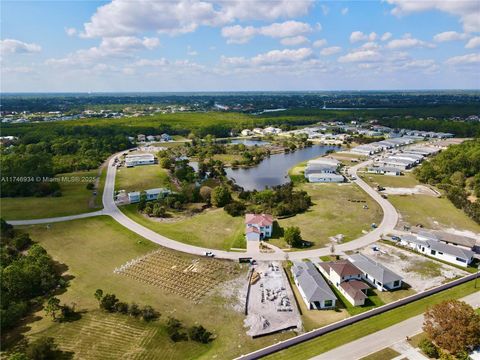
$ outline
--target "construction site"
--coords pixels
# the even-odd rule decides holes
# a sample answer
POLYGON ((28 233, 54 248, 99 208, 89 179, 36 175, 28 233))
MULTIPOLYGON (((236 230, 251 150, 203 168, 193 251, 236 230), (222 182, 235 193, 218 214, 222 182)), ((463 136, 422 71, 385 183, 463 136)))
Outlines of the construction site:
POLYGON ((281 331, 300 329, 302 328, 302 323, 299 311, 291 288, 285 273, 280 263, 276 262, 259 262, 254 269, 251 277, 250 284, 249 295, 247 299, 247 316, 245 320, 245 325, 248 329, 247 334, 253 337, 257 337, 281 331))

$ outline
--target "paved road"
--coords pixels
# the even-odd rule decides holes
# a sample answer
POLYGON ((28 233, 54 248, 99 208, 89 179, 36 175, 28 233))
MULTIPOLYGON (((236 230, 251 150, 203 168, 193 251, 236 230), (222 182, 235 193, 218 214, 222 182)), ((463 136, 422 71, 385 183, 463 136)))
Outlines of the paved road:
MULTIPOLYGON (((402 322, 382 330, 359 339, 312 358, 312 360, 353 360, 362 358, 370 354, 391 346, 394 344, 403 340, 408 336, 414 335, 420 332, 423 324, 423 314, 408 319, 402 322)), ((471 305, 475 308, 480 308, 480 291, 460 299, 471 305)))
POLYGON ((74 215, 60 217, 48 218, 39 219, 23 220, 7 220, 8 223, 15 226, 24 225, 28 225, 45 224, 50 223, 67 221, 91 217, 102 215, 106 215, 103 210, 93 212, 85 213, 74 215))

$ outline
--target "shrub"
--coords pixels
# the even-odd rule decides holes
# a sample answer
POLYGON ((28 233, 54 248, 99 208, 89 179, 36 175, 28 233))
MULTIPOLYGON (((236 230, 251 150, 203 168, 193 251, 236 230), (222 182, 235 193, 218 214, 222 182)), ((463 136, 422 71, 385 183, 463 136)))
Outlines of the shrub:
POLYGON ((135 303, 131 303, 129 307, 128 314, 133 317, 137 317, 140 316, 141 312, 138 305, 135 303))
POLYGON ((177 342, 184 340, 187 340, 187 335, 183 330, 182 332, 183 326, 183 324, 177 319, 170 317, 167 322, 166 326, 166 330, 169 336, 172 341, 177 342))
POLYGON ((241 216, 245 214, 246 207, 243 203, 236 201, 233 202, 225 206, 224 209, 228 214, 235 217, 236 216, 241 216))
POLYGON ((141 316, 144 321, 151 321, 155 320, 160 316, 159 312, 158 312, 150 306, 148 304, 141 309, 141 316))
POLYGON ((57 354, 57 346, 54 342, 54 339, 50 337, 41 337, 34 341, 29 345, 27 349, 26 354, 29 359, 36 360, 40 360, 55 359, 57 354))
POLYGON ((284 233, 284 239, 290 246, 295 247, 299 247, 301 246, 303 241, 299 227, 287 227, 284 233))
POLYGON ((93 190, 95 187, 94 183, 89 183, 86 185, 86 189, 89 190, 93 190))
POLYGON ((106 294, 101 298, 100 303, 100 308, 109 312, 115 312, 115 307, 116 305, 119 301, 114 294, 106 294))
POLYGON ((201 326, 194 326, 189 329, 188 333, 191 340, 202 343, 207 343, 211 341, 212 332, 207 331, 203 326, 199 325, 201 326))
POLYGON ((127 303, 123 302, 119 302, 115 304, 115 311, 122 314, 128 314, 129 310, 129 307, 127 303))
POLYGON ((231 202, 232 198, 229 189, 225 186, 219 186, 214 189, 213 190, 211 196, 211 204, 217 207, 222 207, 226 205, 231 202))
POLYGON ((428 357, 437 359, 439 356, 438 350, 436 346, 430 341, 428 339, 424 339, 419 343, 419 347, 428 357))

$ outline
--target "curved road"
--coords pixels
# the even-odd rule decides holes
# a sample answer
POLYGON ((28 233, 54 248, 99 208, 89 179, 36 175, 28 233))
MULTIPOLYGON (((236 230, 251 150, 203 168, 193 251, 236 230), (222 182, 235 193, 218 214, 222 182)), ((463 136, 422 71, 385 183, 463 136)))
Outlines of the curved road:
MULTIPOLYGON (((53 218, 28 220, 8 221, 11 225, 26 225, 43 224, 91 217, 102 215, 106 215, 110 216, 123 226, 143 237, 162 246, 179 251, 197 255, 203 255, 208 251, 213 252, 217 258, 236 260, 241 257, 252 257, 258 260, 284 260, 287 253, 280 251, 276 251, 273 253, 261 253, 257 250, 249 250, 246 252, 232 252, 198 247, 179 242, 168 238, 149 229, 139 224, 122 213, 114 202, 114 192, 115 186, 116 168, 113 164, 115 156, 112 156, 109 160, 104 190, 102 198, 104 209, 99 211, 69 216, 53 218)), ((382 197, 365 182, 357 177, 357 170, 367 165, 372 161, 367 161, 352 167, 348 170, 350 175, 356 177, 355 183, 359 186, 377 202, 381 207, 383 211, 383 219, 377 228, 370 232, 356 239, 344 244, 337 245, 336 250, 341 252, 355 249, 366 246, 378 240, 382 234, 390 233, 394 228, 398 220, 398 214, 392 204, 382 197)), ((312 250, 298 251, 288 252, 288 258, 294 260, 322 256, 330 254, 330 249, 328 247, 312 250)))

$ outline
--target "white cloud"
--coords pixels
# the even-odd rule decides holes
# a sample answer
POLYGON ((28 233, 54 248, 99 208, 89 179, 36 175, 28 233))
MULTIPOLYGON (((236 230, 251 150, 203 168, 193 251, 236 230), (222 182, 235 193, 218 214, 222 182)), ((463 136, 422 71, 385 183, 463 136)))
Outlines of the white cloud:
POLYGON ((273 23, 269 25, 257 28, 250 26, 243 27, 239 25, 230 26, 222 28, 221 35, 227 39, 227 43, 243 44, 248 42, 256 35, 261 35, 276 38, 298 37, 303 35, 312 31, 312 27, 307 23, 295 21, 287 21, 280 23, 273 23))
POLYGON ((198 54, 198 52, 196 50, 192 49, 192 48, 189 44, 187 47, 187 55, 190 56, 197 56, 198 54))
POLYGON ((279 64, 296 62, 298 61, 307 59, 312 57, 312 50, 309 48, 302 48, 298 49, 292 50, 287 49, 281 50, 273 50, 263 54, 260 54, 252 58, 252 63, 256 65, 264 65, 279 64))
POLYGON ((478 1, 434 0, 411 0, 407 1, 403 0, 387 0, 387 2, 393 5, 392 14, 399 16, 405 15, 416 12, 420 12, 434 10, 442 11, 459 17, 462 24, 466 32, 476 32, 480 31, 480 8, 478 1))
POLYGON ((359 62, 375 62, 380 60, 383 58, 382 57, 379 51, 368 49, 357 49, 343 56, 339 57, 338 61, 342 63, 359 62))
POLYGON ((392 37, 392 33, 390 32, 385 32, 381 37, 380 41, 381 40, 382 41, 386 41, 388 40, 392 37))
POLYGON ((377 34, 374 32, 369 33, 371 34, 364 34, 363 32, 359 31, 355 31, 351 33, 350 38, 350 42, 353 43, 359 42, 362 41, 373 41, 377 38, 377 34))
POLYGON ((469 65, 480 64, 480 53, 473 53, 471 54, 467 54, 459 56, 452 57, 446 60, 446 64, 453 65, 469 65))
POLYGON ((96 62, 100 59, 107 58, 111 58, 115 59, 132 57, 132 52, 143 50, 150 50, 156 47, 160 44, 158 39, 145 37, 143 39, 130 36, 121 36, 123 37, 103 38, 99 46, 78 50, 70 54, 63 58, 57 59, 49 59, 45 62, 49 65, 81 65, 88 66, 96 62))
POLYGON ((42 50, 41 46, 33 43, 28 43, 13 39, 5 39, 0 41, 0 53, 5 54, 13 54, 32 53, 39 52, 42 50))
POLYGON ((134 1, 126 0, 113 0, 109 3, 99 7, 88 23, 84 23, 83 37, 110 37, 127 36, 145 32, 153 31, 161 33, 176 34, 186 33, 195 31, 199 26, 222 26, 236 20, 272 20, 280 18, 289 18, 306 15, 312 4, 312 0, 299 0, 293 1, 287 0, 269 1, 255 0, 245 1, 241 0, 219 1, 186 0, 164 1, 138 0, 134 1))
POLYGON ((341 47, 337 46, 331 46, 333 47, 328 47, 321 50, 320 53, 323 56, 330 56, 339 53, 342 49, 341 47))
POLYGON ((480 36, 477 36, 470 39, 464 47, 470 49, 480 47, 480 36))
POLYGON ((282 45, 289 46, 296 46, 304 44, 309 42, 309 40, 304 36, 296 36, 294 37, 290 37, 284 38, 280 41, 282 45))
POLYGON ((316 47, 317 48, 325 46, 327 44, 327 40, 325 39, 320 39, 313 42, 313 47, 316 47))
POLYGON ((65 28, 65 33, 69 36, 73 36, 77 35, 77 30, 75 28, 69 27, 71 28, 65 28))
POLYGON ((20 66, 6 67, 2 66, 1 68, 0 66, 0 70, 5 73, 11 73, 26 74, 34 72, 34 70, 32 67, 24 66, 20 66))
POLYGON ((221 35, 227 39, 227 43, 232 44, 243 44, 249 42, 253 36, 258 33, 258 29, 257 29, 252 26, 243 27, 239 25, 233 25, 235 26, 224 27, 221 31, 221 35))
POLYGON ((421 47, 433 48, 436 46, 430 43, 414 38, 411 37, 411 34, 405 34, 402 39, 397 39, 389 41, 387 45, 387 48, 392 49, 404 49, 408 48, 421 47))
POLYGON ((447 31, 445 32, 439 33, 434 36, 433 39, 436 42, 445 42, 461 40, 465 40, 468 36, 469 35, 463 33, 459 33, 455 31, 447 31))
POLYGON ((341 9, 341 13, 342 15, 346 15, 348 13, 349 9, 350 8, 346 7, 341 9))

